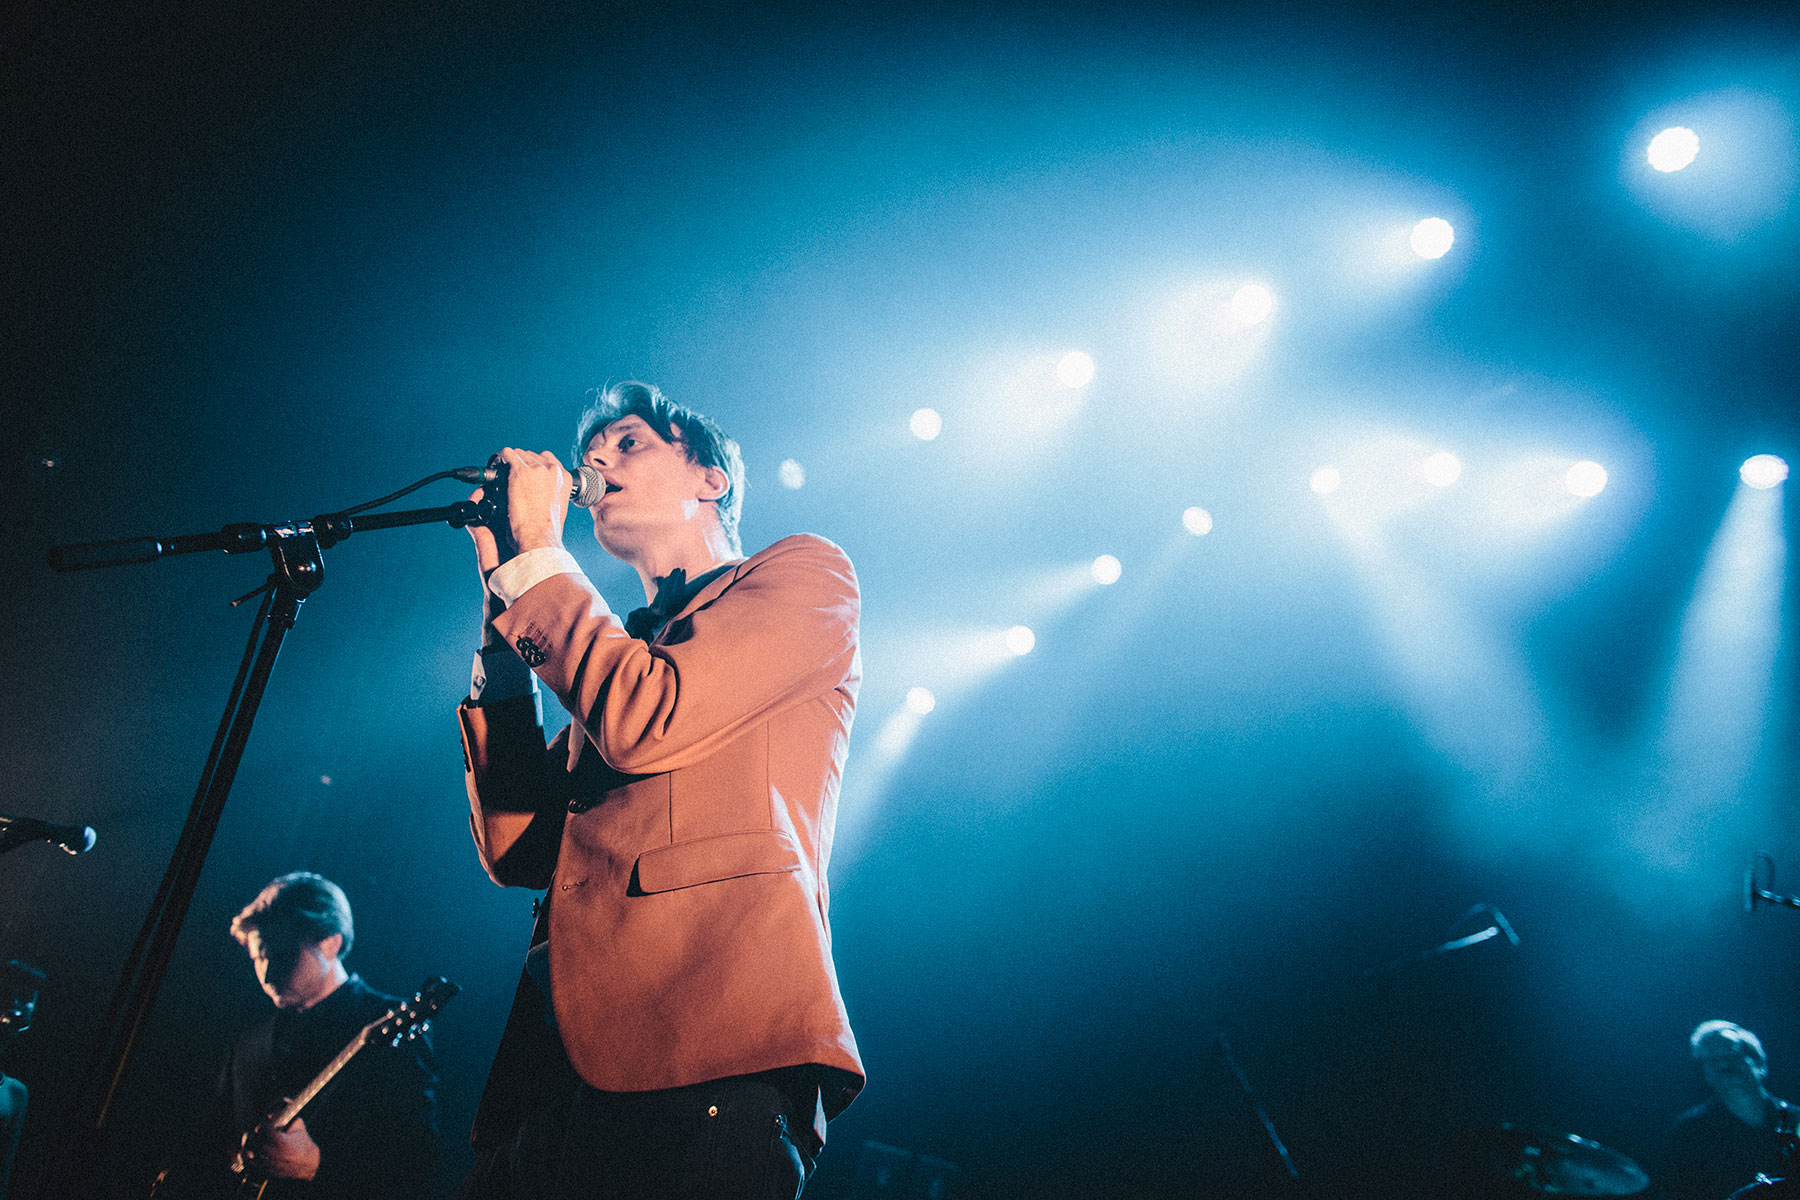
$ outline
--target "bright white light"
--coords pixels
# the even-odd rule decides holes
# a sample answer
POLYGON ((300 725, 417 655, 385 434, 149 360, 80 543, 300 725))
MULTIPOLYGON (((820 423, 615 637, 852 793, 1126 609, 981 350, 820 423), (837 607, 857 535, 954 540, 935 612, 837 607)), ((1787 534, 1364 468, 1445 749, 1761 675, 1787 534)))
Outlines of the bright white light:
POLYGON ((1059 380, 1066 388, 1074 389, 1084 387, 1091 382, 1095 374, 1095 363, 1091 356, 1081 351, 1071 351, 1063 356, 1057 364, 1056 373, 1059 380))
POLYGON ((1213 528, 1213 518, 1206 509, 1196 506, 1184 510, 1181 517, 1183 527, 1191 534, 1197 537, 1207 535, 1213 528))
POLYGON ((1025 626, 1020 625, 1010 628, 1005 635, 1005 643, 1009 651, 1016 656, 1023 656, 1031 652, 1035 645, 1035 636, 1032 630, 1025 626))
POLYGON ((1700 141, 1694 131, 1683 126, 1675 126, 1658 133, 1650 142, 1647 151, 1647 157, 1651 166, 1658 171, 1667 173, 1682 170, 1696 159, 1700 141))
POLYGON ((1097 557, 1091 565, 1090 574, 1097 584, 1110 585, 1116 582, 1122 575, 1122 565, 1119 559, 1109 554, 1104 554, 1097 557))
POLYGON ((1430 259, 1442 258, 1451 248, 1455 238, 1453 226, 1444 218, 1432 217, 1421 220, 1415 225, 1410 236, 1410 244, 1414 252, 1421 258, 1430 259))
POLYGON ((935 439, 942 430, 942 418, 936 410, 929 408, 920 408, 913 413, 909 420, 909 430, 920 440, 929 441, 935 439))
POLYGON ((806 478, 805 470, 802 465, 792 458, 782 461, 778 468, 778 474, 779 480, 783 486, 791 490, 796 490, 804 486, 806 478))
POLYGON ((1778 456, 1767 454, 1760 454, 1747 459, 1740 468, 1740 477, 1744 484, 1757 489, 1767 489, 1775 487, 1786 479, 1789 471, 1788 464, 1778 456))
POLYGON ((1602 465, 1589 459, 1573 464, 1568 470, 1565 476, 1565 486, 1570 493, 1580 498, 1590 498, 1599 494, 1607 484, 1608 474, 1602 465))
POLYGON ((1335 467, 1323 466, 1313 472, 1310 481, 1311 490, 1317 495, 1327 495, 1338 490, 1342 482, 1341 472, 1335 467))
POLYGON ((1420 466, 1421 475, 1427 483, 1440 488, 1446 488, 1452 485, 1459 479, 1463 469, 1460 459, 1452 453, 1446 451, 1436 453, 1426 458, 1420 466))
POLYGON ((1252 282, 1237 289, 1230 301, 1232 314, 1245 325, 1255 325, 1268 318, 1274 308, 1274 296, 1266 286, 1252 282))
POLYGON ((921 686, 916 686, 909 689, 906 695, 906 706, 912 712, 922 716, 928 714, 934 710, 936 701, 933 693, 928 689, 921 686))

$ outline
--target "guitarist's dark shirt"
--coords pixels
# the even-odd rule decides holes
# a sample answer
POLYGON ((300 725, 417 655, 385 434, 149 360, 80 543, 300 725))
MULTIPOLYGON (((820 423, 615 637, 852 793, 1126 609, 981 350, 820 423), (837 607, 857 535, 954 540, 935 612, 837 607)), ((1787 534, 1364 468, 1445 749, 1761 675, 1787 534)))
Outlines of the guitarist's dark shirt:
MULTIPOLYGON (((380 1042, 362 1049, 300 1116, 321 1152, 318 1176, 311 1182, 281 1181, 267 1195, 337 1200, 413 1197, 430 1193, 437 1145, 434 1059, 428 1040, 424 1036, 395 1048, 380 1042)), ((366 1024, 380 1017, 399 1000, 372 990, 355 975, 307 1011, 276 1009, 239 1031, 219 1082, 207 1157, 219 1152, 227 1163, 242 1131, 254 1127, 284 1099, 300 1092, 366 1024)))

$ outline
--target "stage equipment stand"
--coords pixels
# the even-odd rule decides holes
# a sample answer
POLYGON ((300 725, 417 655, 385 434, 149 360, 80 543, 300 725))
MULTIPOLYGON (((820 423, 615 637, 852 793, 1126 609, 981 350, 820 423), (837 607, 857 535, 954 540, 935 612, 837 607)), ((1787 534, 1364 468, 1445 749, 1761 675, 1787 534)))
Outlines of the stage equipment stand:
POLYGON ((1765 852, 1758 852, 1753 855, 1743 881, 1743 904, 1746 912, 1752 912, 1759 903, 1779 907, 1800 908, 1800 896, 1784 894, 1775 891, 1775 864, 1773 856, 1765 852), (1766 889, 1759 881, 1759 875, 1766 873, 1768 881, 1766 889))
POLYGON ((293 628, 303 602, 324 583, 323 550, 358 532, 443 522, 457 528, 486 523, 499 511, 491 502, 463 501, 443 507, 356 515, 450 473, 446 472, 359 508, 288 524, 235 523, 211 533, 76 544, 52 548, 48 555, 51 568, 64 572, 151 561, 167 556, 216 550, 236 554, 268 550, 273 567, 266 583, 232 604, 261 596, 261 603, 181 835, 115 988, 93 1057, 79 1081, 61 1145, 52 1158, 49 1182, 63 1196, 102 1196, 101 1162, 116 1099, 158 994, 285 635, 293 628))
POLYGON ((1247 1104, 1255 1115, 1284 1169, 1290 1184, 1300 1185, 1300 1174, 1285 1144, 1239 1063, 1224 1030, 1215 1033, 1214 1045, 1247 1104))

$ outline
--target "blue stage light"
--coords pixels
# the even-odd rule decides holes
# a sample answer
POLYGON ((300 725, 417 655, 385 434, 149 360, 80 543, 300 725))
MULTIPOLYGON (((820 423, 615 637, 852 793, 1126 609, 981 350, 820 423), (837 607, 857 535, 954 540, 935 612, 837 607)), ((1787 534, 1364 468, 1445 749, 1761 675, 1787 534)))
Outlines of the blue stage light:
POLYGON ((1031 652, 1035 645, 1035 635, 1031 629, 1023 625, 1011 627, 1005 634, 1005 645, 1013 655, 1021 657, 1031 652))
POLYGON ((1234 316, 1246 326, 1259 324, 1271 315, 1274 305, 1274 296, 1270 289, 1259 283, 1251 283, 1238 288, 1231 297, 1230 308, 1234 316))
POLYGON ((1337 468, 1330 466, 1323 466, 1313 472, 1310 479, 1310 487, 1314 493, 1322 496, 1336 492, 1342 484, 1342 474, 1337 468))
POLYGON ((1184 510, 1181 518, 1183 527, 1189 533, 1197 537, 1210 533, 1214 524, 1212 515, 1205 509, 1195 505, 1184 510))
POLYGON ((921 686, 916 686, 909 689, 906 695, 906 706, 912 712, 922 716, 930 713, 935 708, 936 702, 935 697, 929 689, 921 686))
POLYGON ((1084 387, 1092 381, 1096 370, 1094 361, 1090 355, 1080 351, 1072 351, 1062 356, 1057 365, 1056 372, 1059 381, 1067 388, 1076 389, 1084 387))
POLYGON ((1439 488, 1446 488, 1454 484, 1461 476, 1463 467, 1459 457, 1449 452, 1438 452, 1425 459, 1420 465, 1421 476, 1427 483, 1439 488))
POLYGON ((806 479, 805 468, 796 460, 790 458, 782 461, 778 468, 778 477, 781 484, 791 490, 797 490, 804 486, 806 479))
POLYGON ((1760 454, 1745 460, 1740 469, 1740 478, 1747 486, 1758 489, 1770 489, 1783 482, 1788 476, 1788 464, 1780 457, 1770 454, 1760 454))
POLYGON ((936 410, 927 407, 916 410, 909 419, 909 429, 918 440, 929 441, 935 439, 941 432, 943 423, 941 416, 936 410))
POLYGON ((1090 569, 1090 573, 1095 582, 1104 586, 1114 584, 1122 576, 1122 565, 1119 559, 1109 554, 1103 554, 1094 559, 1090 569))
POLYGON ((1651 166, 1658 171, 1666 173, 1678 171, 1690 165, 1696 158, 1699 147, 1699 139, 1694 131, 1684 126, 1675 126, 1663 130, 1650 141, 1647 150, 1647 157, 1651 166))
POLYGON ((1600 463, 1589 460, 1584 460, 1569 467, 1564 477, 1565 486, 1570 493, 1581 498, 1590 498, 1599 494, 1605 487, 1608 481, 1607 471, 1600 463))
POLYGON ((1430 217, 1419 221, 1414 227, 1410 236, 1410 244, 1415 254, 1424 259, 1435 259, 1443 257, 1451 248, 1455 239, 1454 229, 1448 221, 1438 217, 1430 217))

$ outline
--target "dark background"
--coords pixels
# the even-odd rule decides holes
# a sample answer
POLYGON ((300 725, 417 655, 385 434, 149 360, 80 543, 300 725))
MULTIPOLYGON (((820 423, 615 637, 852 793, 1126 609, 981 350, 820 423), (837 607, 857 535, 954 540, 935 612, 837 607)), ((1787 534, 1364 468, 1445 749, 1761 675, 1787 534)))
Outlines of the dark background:
MULTIPOLYGON (((843 1197, 865 1138, 949 1159, 966 1197, 1280 1195, 1277 1163, 1213 1049, 1224 1030, 1315 1195, 1428 1195, 1463 1133, 1509 1120, 1586 1134, 1654 1165, 1669 1117, 1703 1095, 1684 1038, 1701 1018, 1740 1019, 1768 1042, 1776 1090, 1800 1091, 1800 914, 1738 905, 1749 853, 1796 859, 1792 612, 1776 578, 1741 601, 1772 623, 1756 686, 1687 708, 1683 735, 1709 746, 1708 719, 1754 731, 1725 786, 1693 787, 1655 749, 1680 686, 1684 619, 1748 453, 1795 454, 1798 334, 1792 126, 1733 158, 1707 127, 1691 184, 1640 164, 1656 114, 1708 97, 1800 113, 1800 18, 1790 5, 1234 6, 238 6, 176 2, 157 6, 60 4, 13 12, 5 37, 6 310, 0 810, 95 825, 100 845, 77 860, 38 844, 0 859, 0 948, 49 972, 39 1022, 6 1064, 34 1089, 23 1170, 36 1170, 183 818, 251 617, 226 602, 261 582, 263 561, 213 555, 62 577, 43 566, 50 544, 299 517, 361 501, 510 444, 565 452, 587 388, 649 378, 730 428, 750 462, 746 546, 809 529, 842 543, 862 572, 867 674, 833 874, 836 957, 871 1084, 838 1122, 810 1195, 843 1197), (1466 478, 1442 505, 1389 513, 1386 575, 1342 538, 1305 482, 1319 463, 1412 444, 1462 454, 1466 478), (1609 489, 1534 539, 1504 540, 1450 502, 1536 452, 1606 462, 1609 489), (1278 296, 1259 351, 1238 369, 1158 339, 1168 297, 1254 277, 1278 296), (1456 918, 1481 900, 1502 908, 1523 940, 1381 969, 1483 922, 1456 918), (1383 273, 1376 250, 1425 214, 1457 225, 1449 256, 1383 273), (939 697, 903 753, 880 738, 915 683, 939 697), (1055 390, 1049 367, 1074 347, 1099 363, 1080 396, 1055 390), (1024 620, 1038 635, 1028 658, 983 656, 993 632, 1024 620), (1066 587, 1102 551, 1126 563, 1116 588, 1066 587), (922 404, 945 415, 934 443, 905 433, 922 404), (1203 540, 1176 525, 1190 503, 1218 520, 1203 540), (808 471, 798 491, 775 476, 790 456, 808 471)), ((437 1025, 448 1189, 529 930, 530 896, 495 890, 470 850, 452 708, 465 689, 478 592, 463 534, 429 528, 360 536, 335 549, 280 663, 108 1148, 120 1172, 144 1179, 213 1080, 227 1028, 261 999, 226 922, 274 874, 315 868, 346 887, 359 917, 352 967, 391 992, 441 971, 466 989, 437 1025)), ((578 513, 569 540, 617 607, 638 604, 636 579, 599 556, 578 513)))

